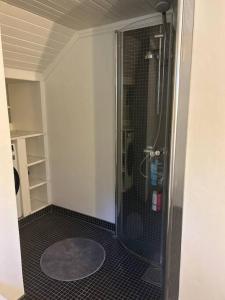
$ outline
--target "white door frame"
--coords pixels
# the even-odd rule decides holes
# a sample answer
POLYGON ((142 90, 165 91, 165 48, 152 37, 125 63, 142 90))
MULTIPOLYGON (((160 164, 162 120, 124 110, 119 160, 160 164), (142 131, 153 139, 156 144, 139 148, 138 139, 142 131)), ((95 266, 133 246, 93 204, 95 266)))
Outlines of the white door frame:
POLYGON ((185 170, 186 148, 189 100, 190 84, 191 73, 192 51, 193 30, 194 22, 194 14, 195 0, 178 0, 177 28, 176 39, 176 55, 175 60, 174 83, 173 108, 172 125, 170 168, 168 210, 167 239, 165 253, 166 258, 165 277, 165 287, 164 300, 177 300, 179 296, 180 259, 181 253, 182 218, 183 208, 184 180, 185 170))
POLYGON ((6 96, 5 79, 3 60, 1 37, 1 30, 0 32, 0 167, 0 242, 0 295, 9 300, 17 299, 24 294, 21 259, 18 224, 17 211, 17 207, 13 174, 13 167, 11 147, 8 112, 6 96))

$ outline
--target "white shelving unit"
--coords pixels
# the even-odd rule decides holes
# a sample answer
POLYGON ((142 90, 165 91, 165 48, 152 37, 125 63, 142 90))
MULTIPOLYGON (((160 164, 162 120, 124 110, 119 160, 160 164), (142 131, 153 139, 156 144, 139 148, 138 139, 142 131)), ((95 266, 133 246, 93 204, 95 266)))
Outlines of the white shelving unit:
POLYGON ((47 141, 44 100, 42 97, 41 86, 39 81, 29 81, 10 79, 6 79, 7 91, 8 109, 10 116, 11 140, 15 142, 17 147, 17 153, 19 164, 19 175, 20 175, 23 216, 26 216, 40 209, 49 205, 49 187, 47 141))
POLYGON ((42 208, 47 206, 48 205, 48 201, 46 201, 47 190, 47 186, 46 184, 35 188, 31 190, 30 191, 31 207, 31 211, 36 211, 42 208))
POLYGON ((33 198, 31 198, 31 210, 34 212, 39 210, 47 206, 49 205, 47 204, 46 203, 41 201, 41 200, 33 198))
POLYGON ((30 131, 18 130, 12 130, 10 134, 11 136, 11 140, 12 140, 16 139, 20 137, 21 138, 27 138, 31 137, 42 136, 43 134, 43 132, 30 131))
POLYGON ((29 183, 29 189, 31 190, 39 187, 43 185, 47 184, 47 181, 43 179, 39 178, 30 178, 29 181, 30 185, 29 183))
POLYGON ((27 159, 27 166, 30 167, 34 165, 42 163, 46 161, 47 160, 43 157, 33 156, 30 155, 30 157, 28 154, 27 159))

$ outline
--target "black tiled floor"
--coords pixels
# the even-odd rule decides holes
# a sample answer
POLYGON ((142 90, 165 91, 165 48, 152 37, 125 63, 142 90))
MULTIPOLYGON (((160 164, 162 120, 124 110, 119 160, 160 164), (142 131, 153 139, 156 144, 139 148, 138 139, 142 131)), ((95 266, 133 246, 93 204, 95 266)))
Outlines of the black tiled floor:
POLYGON ((105 230, 71 216, 61 215, 51 212, 40 217, 31 223, 22 226, 20 229, 23 269, 26 298, 30 300, 61 299, 71 299, 108 300, 122 299, 137 300, 159 300, 161 297, 161 292, 159 288, 150 285, 142 281, 141 278, 148 266, 147 264, 139 260, 124 249, 118 241, 113 236, 112 232, 105 230), (91 276, 81 280, 73 282, 60 282, 47 277, 40 269, 40 258, 45 249, 57 241, 72 237, 84 237, 93 239, 101 244, 105 248, 106 254, 106 259, 101 269, 91 276))

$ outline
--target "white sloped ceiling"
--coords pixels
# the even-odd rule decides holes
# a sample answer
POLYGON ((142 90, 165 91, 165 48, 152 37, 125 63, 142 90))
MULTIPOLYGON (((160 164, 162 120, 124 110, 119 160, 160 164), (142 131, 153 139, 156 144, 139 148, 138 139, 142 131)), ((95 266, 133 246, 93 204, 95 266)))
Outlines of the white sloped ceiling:
POLYGON ((140 16, 148 14, 152 12, 152 8, 149 0, 3 0, 7 3, 24 9, 32 13, 46 18, 55 22, 74 29, 77 30, 85 29, 111 23, 122 20, 140 16))
POLYGON ((40 72, 44 71, 70 40, 75 32, 73 29, 57 24, 45 18, 36 15, 19 8, 0 2, 0 19, 3 51, 4 63, 5 67, 40 72))
POLYGON ((147 0, 6 0, 0 1, 0 21, 2 36, 4 61, 5 67, 41 72, 43 72, 70 40, 76 31, 80 30, 112 23, 131 18, 146 15, 154 11, 147 0))

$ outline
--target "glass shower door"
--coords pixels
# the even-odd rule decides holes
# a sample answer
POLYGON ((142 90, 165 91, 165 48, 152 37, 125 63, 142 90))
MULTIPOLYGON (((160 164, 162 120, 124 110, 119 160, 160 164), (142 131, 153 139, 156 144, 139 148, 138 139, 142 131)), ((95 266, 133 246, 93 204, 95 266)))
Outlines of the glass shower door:
POLYGON ((118 134, 117 143, 117 235, 127 248, 153 264, 160 265, 162 260, 163 238, 167 199, 167 181, 168 149, 170 137, 170 97, 169 93, 170 69, 171 27, 167 25, 165 35, 163 24, 149 27, 122 32, 118 33, 118 99, 117 130, 118 134))

